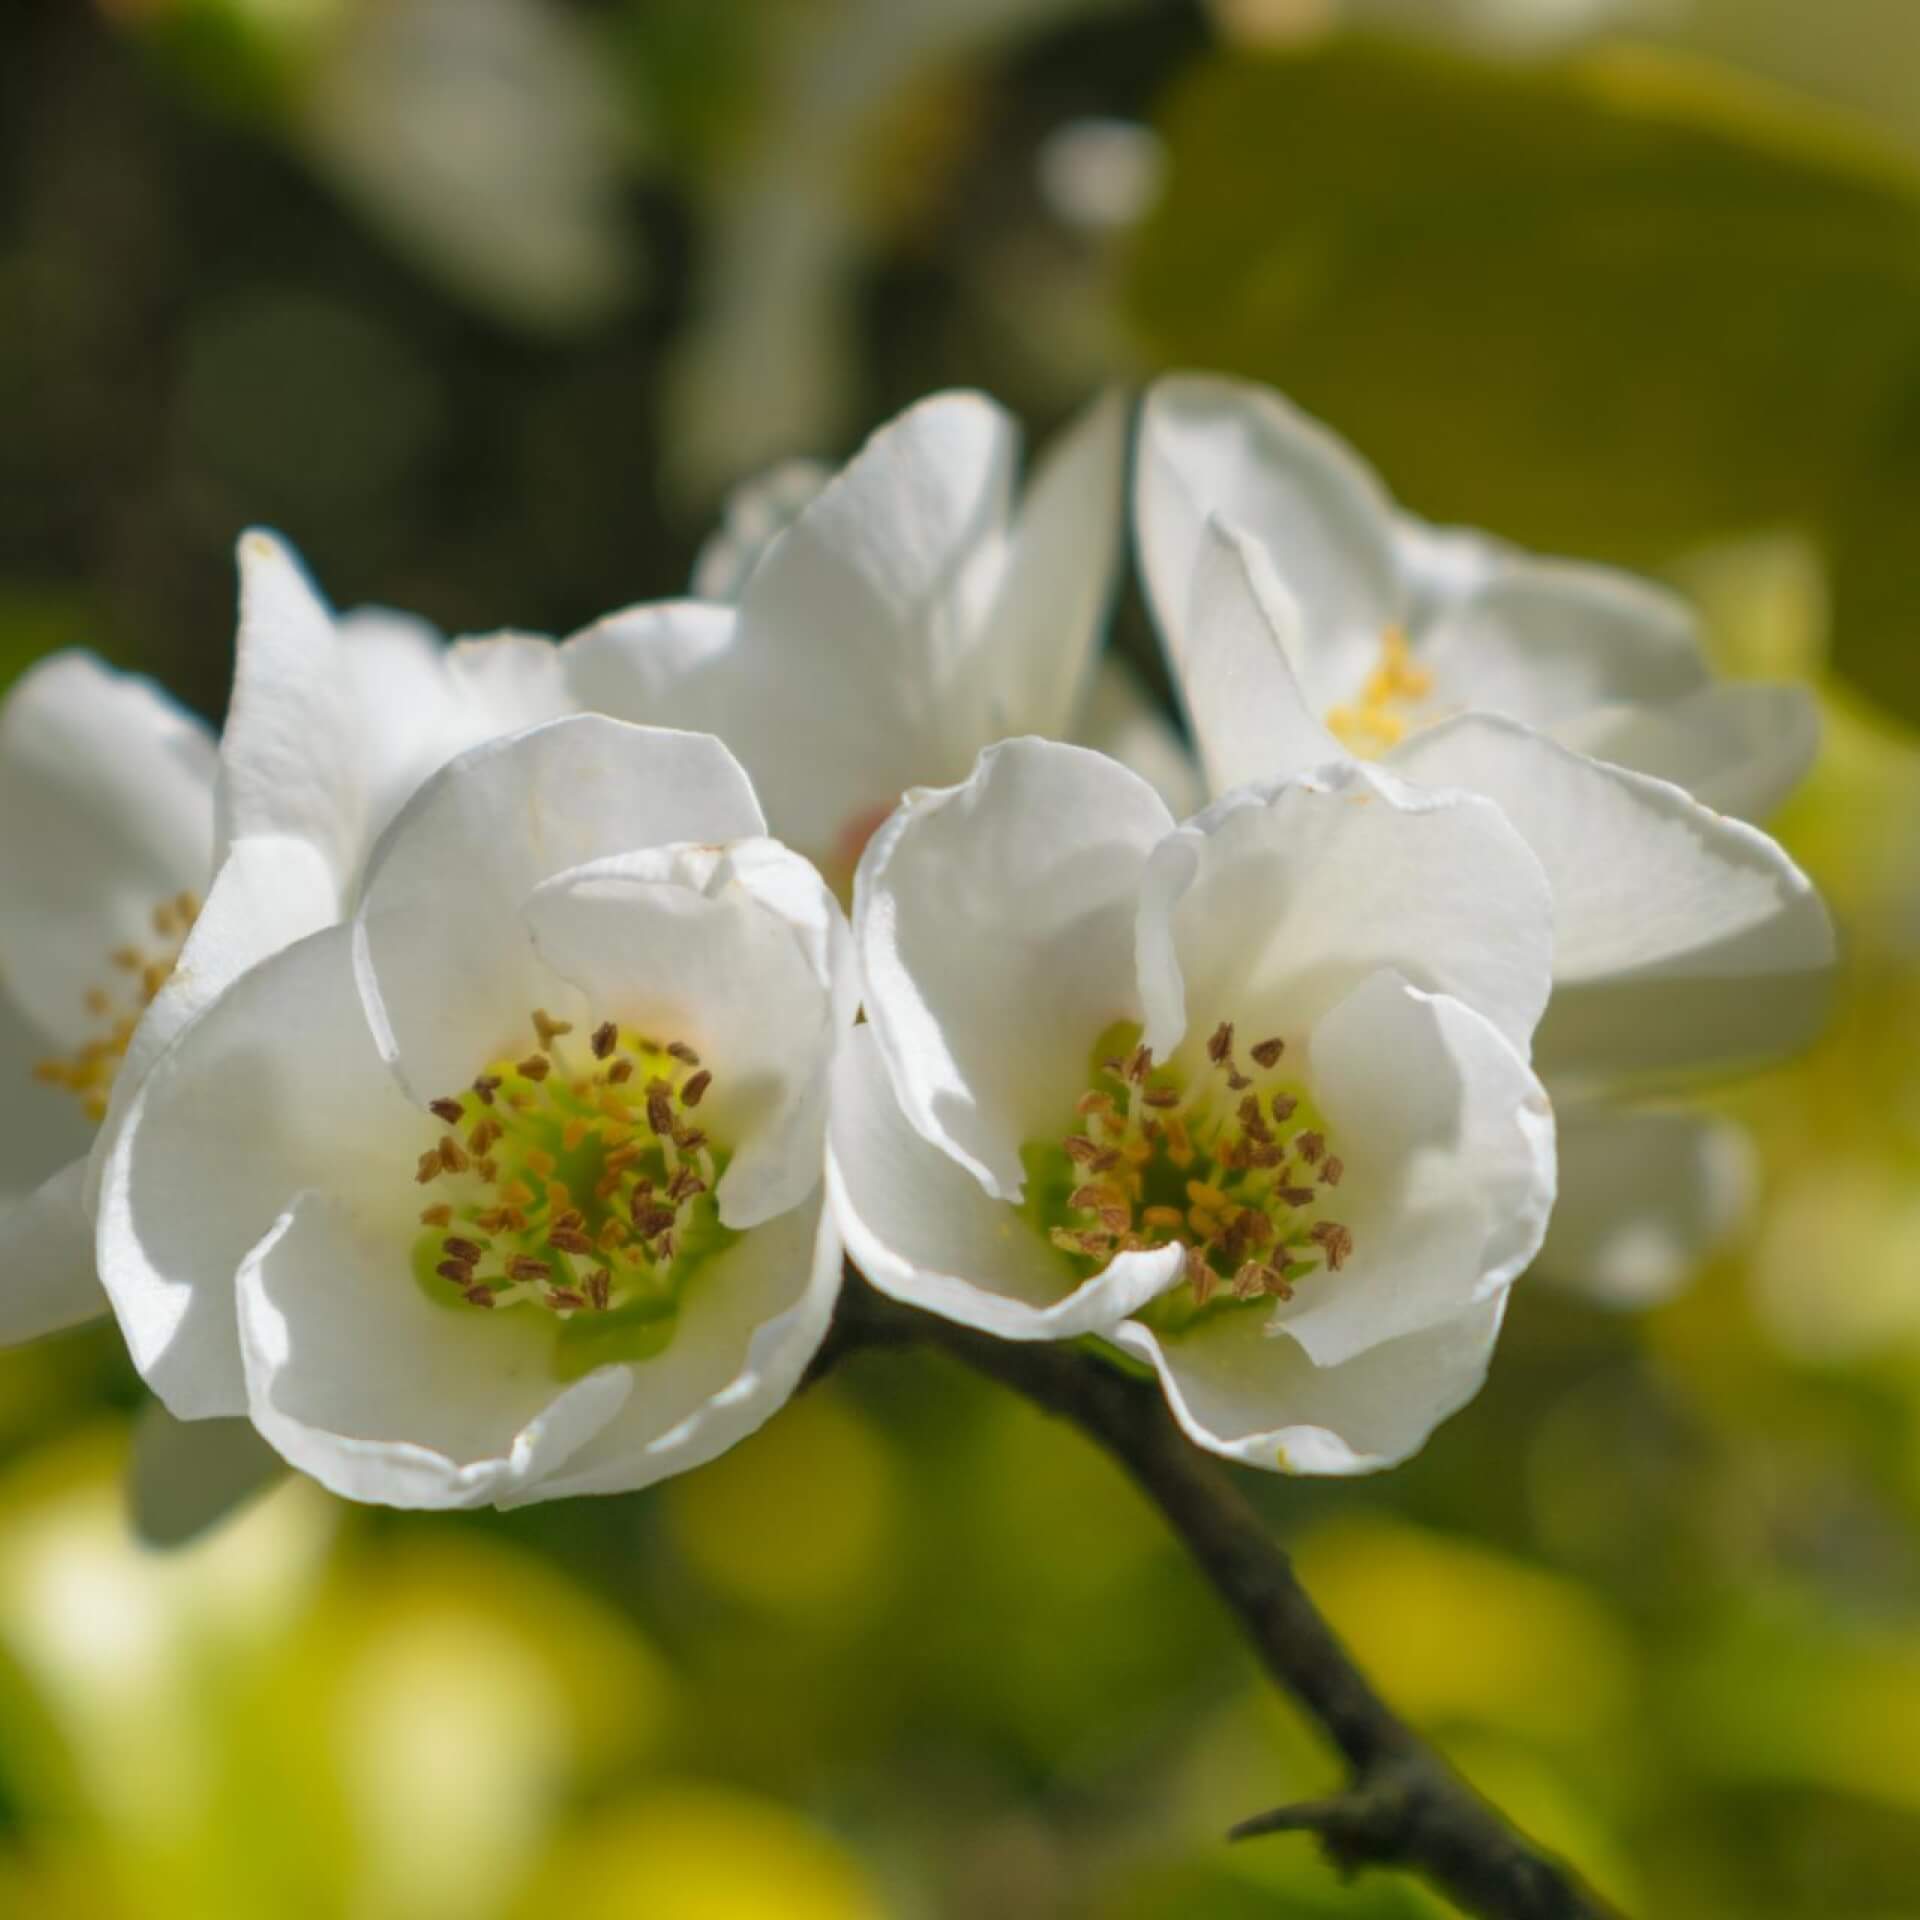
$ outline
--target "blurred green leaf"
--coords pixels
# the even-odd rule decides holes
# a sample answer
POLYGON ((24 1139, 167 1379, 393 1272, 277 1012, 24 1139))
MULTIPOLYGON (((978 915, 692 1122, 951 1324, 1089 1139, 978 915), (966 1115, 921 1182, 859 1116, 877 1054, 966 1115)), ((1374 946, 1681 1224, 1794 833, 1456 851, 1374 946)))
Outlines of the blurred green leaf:
POLYGON ((1760 526, 1803 524, 1827 541, 1837 561, 1838 660, 1862 685, 1907 714, 1920 713, 1920 540, 1920 172, 1849 124, 1677 57, 1617 48, 1549 67, 1482 63, 1440 52, 1345 41, 1299 57, 1214 57, 1177 87, 1163 119, 1171 157, 1169 190, 1143 235, 1130 278, 1134 321, 1156 362, 1221 368, 1271 381, 1352 437, 1416 512, 1485 525, 1540 547, 1652 566, 1691 543, 1760 526))

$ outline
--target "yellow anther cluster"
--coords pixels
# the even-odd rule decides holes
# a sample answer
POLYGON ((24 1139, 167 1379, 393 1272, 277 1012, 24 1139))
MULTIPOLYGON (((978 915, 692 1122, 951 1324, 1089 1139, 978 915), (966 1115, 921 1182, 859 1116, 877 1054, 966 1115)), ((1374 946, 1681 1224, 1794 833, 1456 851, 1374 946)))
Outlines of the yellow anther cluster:
POLYGON ((1325 717, 1329 730, 1355 754, 1366 757, 1382 754, 1405 738, 1417 709, 1433 692, 1432 674, 1415 661, 1404 632, 1396 626, 1383 635, 1380 655, 1354 703, 1334 706, 1325 717))
POLYGON ((83 995, 85 1010, 102 1030, 68 1057, 39 1060, 32 1069, 36 1081, 68 1091, 80 1100, 89 1119, 97 1123, 105 1117, 114 1080, 142 1014, 170 977, 202 905, 195 894, 186 891, 153 908, 151 924, 157 945, 152 948, 128 944, 107 956, 118 979, 115 986, 94 985, 83 995))
POLYGON ((414 1178, 440 1195, 419 1216, 428 1232, 416 1249, 416 1264, 448 1297, 486 1310, 529 1303, 559 1316, 604 1314, 637 1301, 664 1301, 691 1253, 708 1252, 723 1237, 711 1196, 721 1169, 714 1148, 694 1117, 713 1081, 694 1049, 681 1041, 659 1042, 624 1032, 609 1020, 577 1038, 571 1025, 537 1009, 530 1018, 536 1044, 524 1057, 495 1061, 464 1090, 430 1103, 444 1130, 419 1156, 414 1178))
POLYGON ((1340 1269, 1354 1250, 1351 1230, 1314 1210, 1345 1175, 1302 1090, 1287 1085, 1279 1073, 1286 1044, 1276 1037, 1251 1046, 1243 1069, 1232 1023, 1222 1022, 1206 1042, 1207 1071, 1189 1088, 1154 1063, 1151 1050, 1137 1042, 1100 1066, 1100 1082, 1075 1103, 1082 1126, 1059 1144, 1068 1166, 1065 1219, 1048 1226, 1053 1245, 1098 1272, 1118 1253, 1178 1244, 1186 1248, 1183 1306, 1203 1310, 1217 1297, 1291 1299, 1295 1284, 1310 1272, 1340 1269))

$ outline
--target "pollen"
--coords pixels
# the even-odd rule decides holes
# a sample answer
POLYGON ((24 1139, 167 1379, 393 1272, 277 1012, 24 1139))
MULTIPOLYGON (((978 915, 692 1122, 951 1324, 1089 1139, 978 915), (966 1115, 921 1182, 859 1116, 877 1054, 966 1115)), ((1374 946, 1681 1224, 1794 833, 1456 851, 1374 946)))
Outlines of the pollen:
POLYGON ((1358 757, 1375 757, 1400 743, 1418 722, 1419 710, 1433 692, 1432 674, 1416 662, 1403 629, 1391 626, 1382 637, 1380 653, 1355 702, 1334 706, 1326 715, 1327 728, 1358 757))
POLYGON ((538 1044, 533 1054, 490 1061, 465 1089, 428 1104, 437 1131, 420 1148, 413 1179, 435 1190, 412 1255, 415 1277, 439 1302, 458 1308, 527 1309, 566 1332, 593 1335, 596 1327, 628 1343, 620 1348, 584 1343, 581 1351, 602 1358, 652 1351, 633 1339, 670 1326, 694 1271, 737 1237, 719 1221, 713 1193, 730 1155, 701 1131, 675 1125, 674 1110, 701 1104, 715 1078, 685 1041, 659 1043, 601 1019, 576 1039, 571 1026, 537 1009, 530 1018, 538 1044))
POLYGON ((1191 1072, 1184 1063, 1158 1064, 1132 1028, 1110 1030, 1092 1050, 1095 1083, 1073 1103, 1072 1124, 1055 1141, 1026 1148, 1027 1211, 1079 1280, 1093 1276, 1120 1253, 1179 1245, 1186 1249, 1182 1279, 1140 1314, 1162 1331, 1176 1332, 1201 1318, 1291 1300, 1300 1286, 1343 1270, 1356 1251, 1353 1231, 1323 1210, 1346 1171, 1307 1087, 1279 1080, 1288 1047, 1280 1036, 1259 1038, 1242 1052, 1233 1021, 1221 1021, 1203 1041, 1191 1072))
POLYGON ((107 969, 127 977, 124 984, 90 984, 80 995, 82 1007, 98 1030, 71 1054, 37 1061, 31 1072, 38 1083, 63 1089, 79 1100, 88 1118, 96 1124, 105 1118, 114 1080, 142 1015, 170 978, 202 906, 198 896, 183 891, 155 905, 149 917, 154 946, 118 946, 104 956, 107 969))

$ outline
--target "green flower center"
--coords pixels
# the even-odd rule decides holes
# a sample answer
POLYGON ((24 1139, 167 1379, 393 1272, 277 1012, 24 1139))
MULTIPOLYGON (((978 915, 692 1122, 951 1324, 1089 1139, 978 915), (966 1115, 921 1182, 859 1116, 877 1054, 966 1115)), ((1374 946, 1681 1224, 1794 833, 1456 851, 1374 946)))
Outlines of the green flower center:
POLYGON ((1025 1147, 1026 1212, 1069 1266, 1076 1284, 1103 1270, 1119 1253, 1179 1245, 1187 1249, 1183 1277, 1137 1316, 1164 1332, 1176 1332, 1207 1316, 1292 1297, 1299 1282, 1342 1268, 1354 1249, 1352 1232, 1321 1209, 1346 1171, 1308 1090, 1283 1072, 1284 1040, 1264 1039, 1239 1057, 1232 1022, 1222 1022, 1207 1041, 1205 1071, 1191 1078, 1178 1067, 1156 1065, 1135 1024, 1107 1029, 1093 1051, 1093 1084, 1074 1104, 1078 1125, 1059 1140, 1025 1147))
POLYGON ((494 1312, 514 1309, 555 1329, 555 1371, 570 1379, 612 1360, 649 1357, 667 1345, 687 1289, 700 1269, 741 1236, 720 1222, 713 1193, 731 1155, 711 1141, 696 1116, 713 1080, 690 1045, 653 1040, 604 1021, 583 1043, 569 1025, 538 1010, 531 1016, 537 1044, 524 1058, 495 1060, 465 1090, 430 1103, 444 1131, 418 1158, 415 1181, 436 1191, 412 1250, 413 1277, 442 1305, 494 1312))

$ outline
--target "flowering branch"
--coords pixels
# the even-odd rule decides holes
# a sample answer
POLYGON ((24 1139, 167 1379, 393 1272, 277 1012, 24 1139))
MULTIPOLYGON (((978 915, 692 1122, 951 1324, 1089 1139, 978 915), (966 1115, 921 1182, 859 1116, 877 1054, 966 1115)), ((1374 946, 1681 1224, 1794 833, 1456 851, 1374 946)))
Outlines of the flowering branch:
POLYGON ((932 1345, 1077 1426, 1112 1454, 1157 1505, 1244 1629, 1268 1671, 1320 1724, 1347 1764, 1349 1784, 1338 1794, 1256 1815, 1231 1829, 1232 1840, 1294 1830, 1315 1833, 1330 1860, 1346 1871, 1386 1865, 1418 1872, 1467 1912, 1491 1920, 1618 1920, 1617 1914, 1570 1871, 1528 1841, 1383 1702, 1296 1579, 1287 1556, 1226 1474, 1179 1435, 1153 1385, 1070 1345, 1004 1341, 886 1299, 850 1271, 829 1337, 812 1370, 816 1378, 849 1352, 876 1346, 932 1345))

